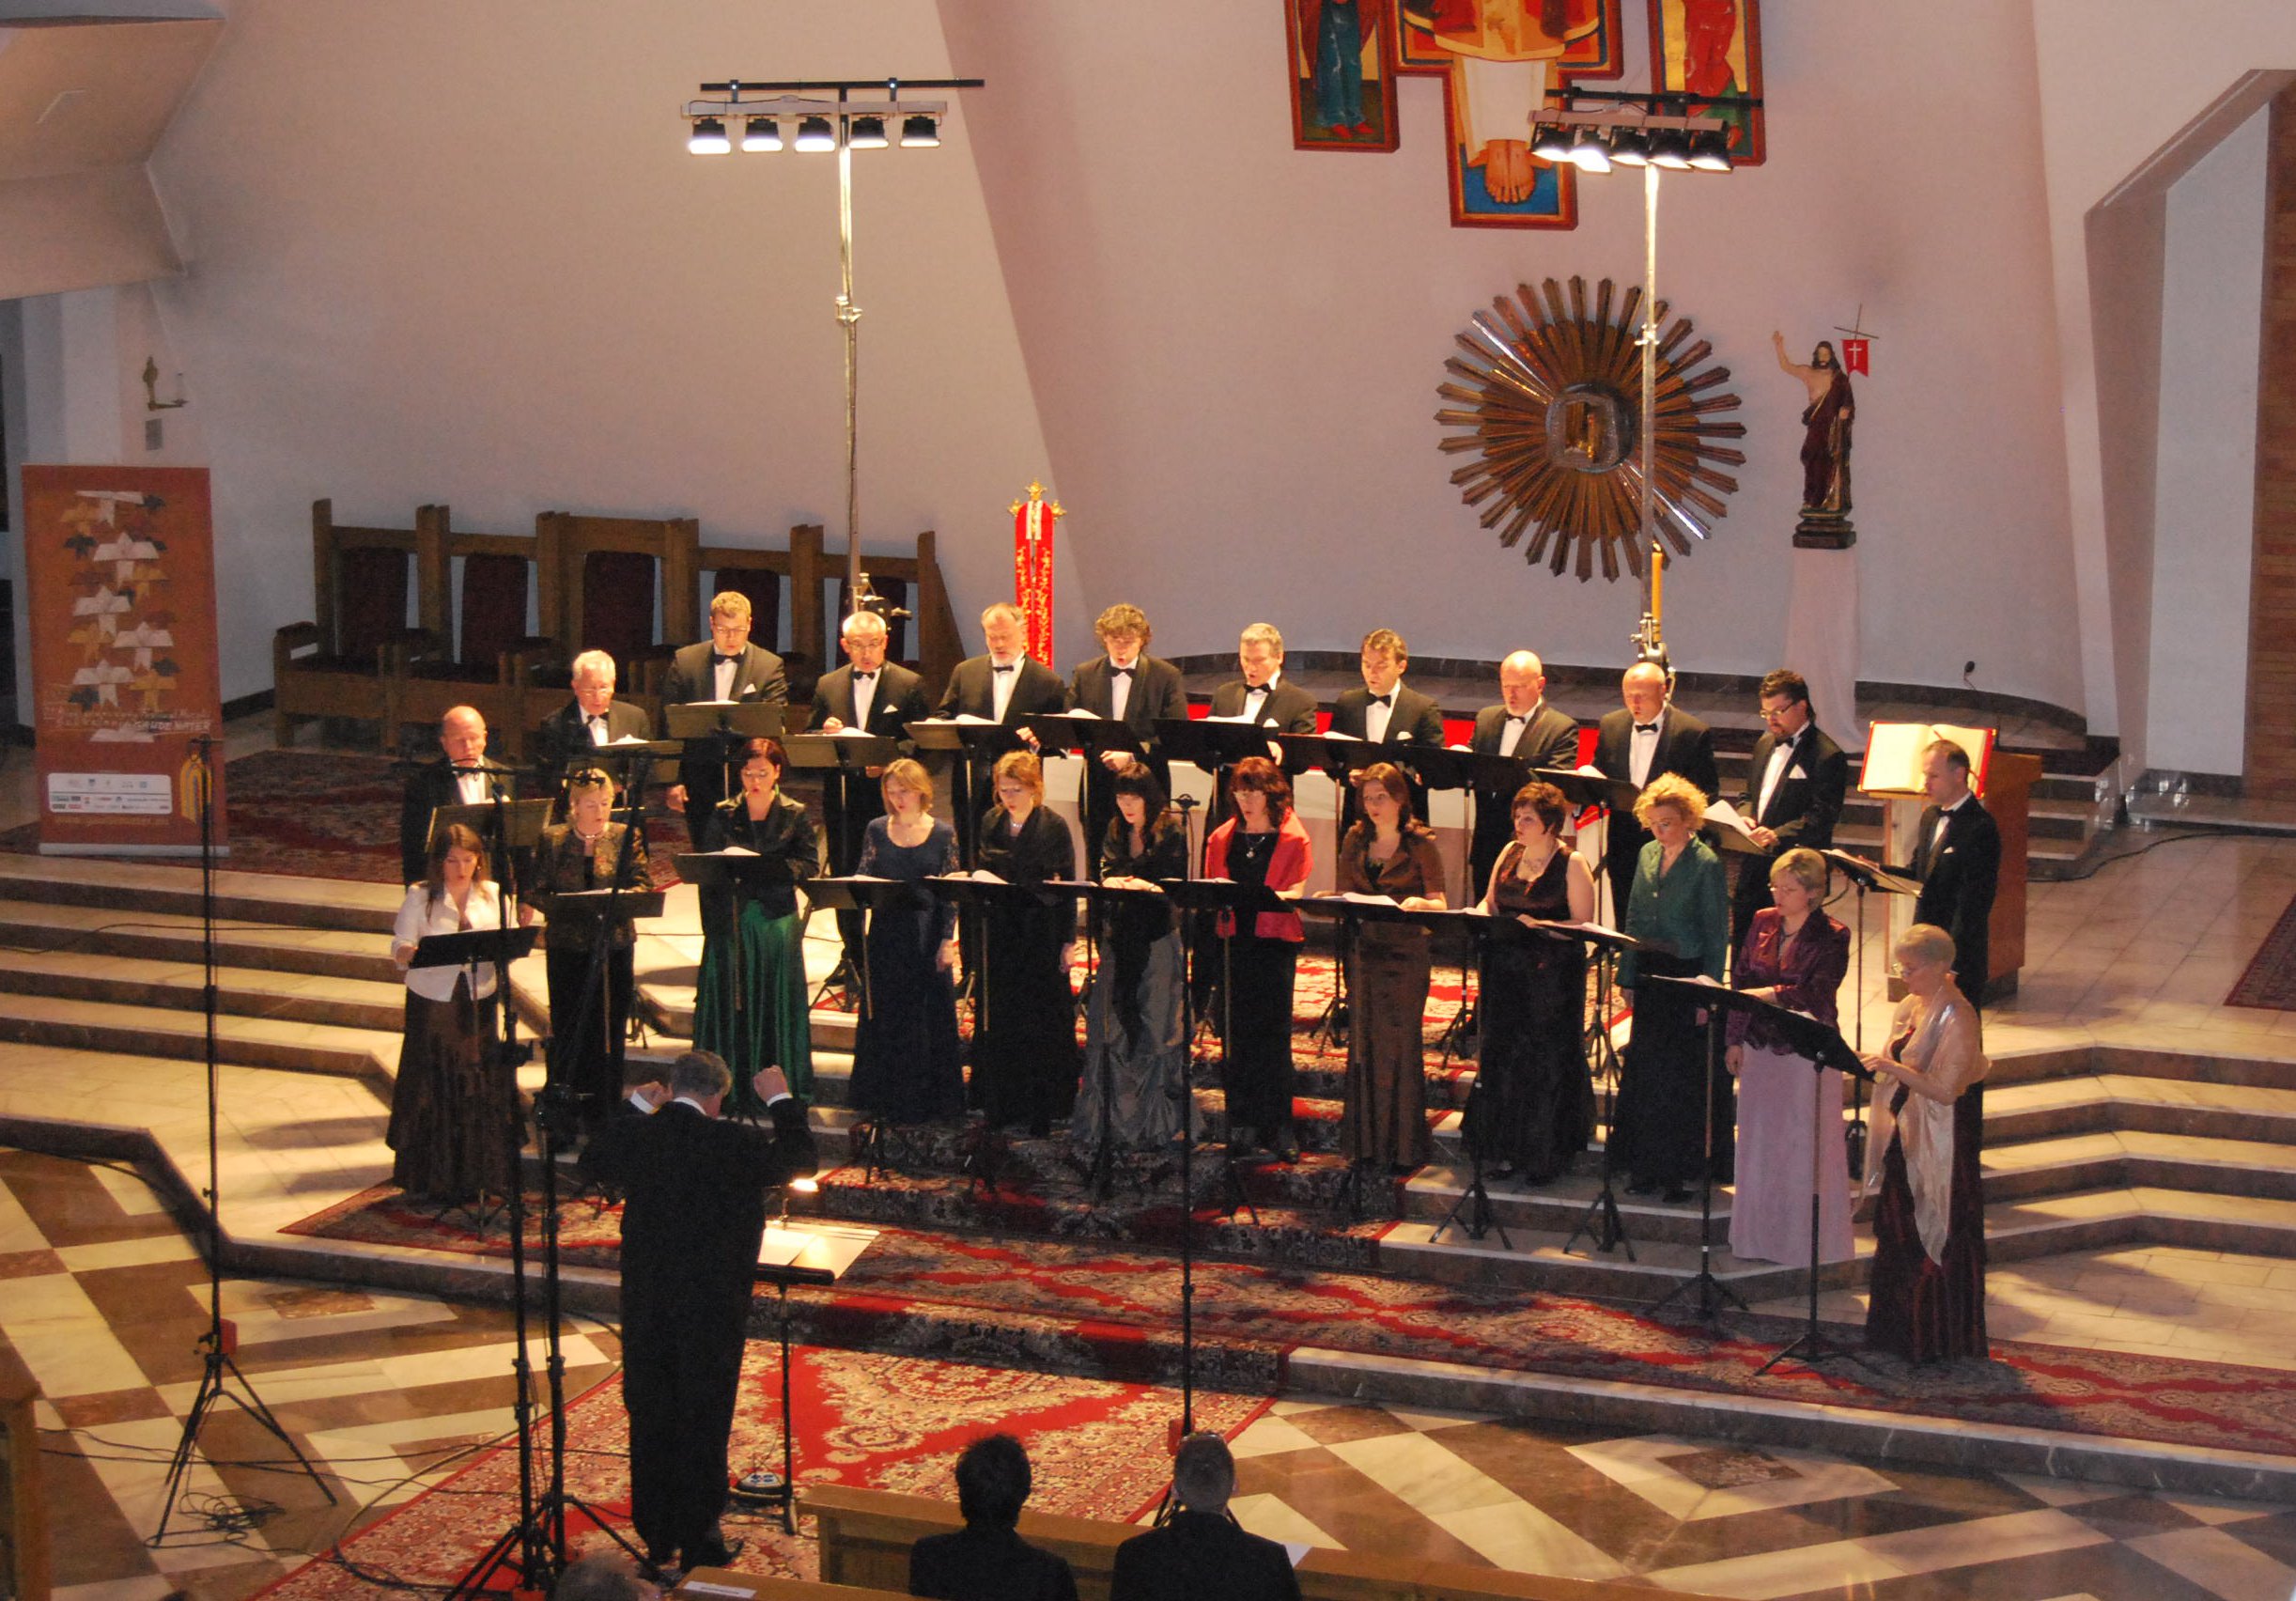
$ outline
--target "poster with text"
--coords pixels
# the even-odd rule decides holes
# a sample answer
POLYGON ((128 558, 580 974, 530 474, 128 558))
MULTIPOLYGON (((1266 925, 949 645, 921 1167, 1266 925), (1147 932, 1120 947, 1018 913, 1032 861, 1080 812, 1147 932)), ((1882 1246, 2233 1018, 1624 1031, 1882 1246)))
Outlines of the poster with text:
MULTIPOLYGON (((44 854, 197 854, 201 845, 201 759, 195 739, 222 737, 214 568, 208 473, 205 469, 45 466, 23 468, 26 594, 32 645, 31 692, 39 791, 39 847, 44 854)), ((225 843, 220 746, 216 749, 213 835, 218 850, 225 843)))

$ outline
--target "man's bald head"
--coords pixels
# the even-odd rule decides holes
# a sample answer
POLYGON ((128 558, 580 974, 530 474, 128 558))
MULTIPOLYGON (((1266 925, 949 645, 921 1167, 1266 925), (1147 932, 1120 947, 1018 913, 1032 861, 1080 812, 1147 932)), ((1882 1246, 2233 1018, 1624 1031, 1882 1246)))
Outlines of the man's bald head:
POLYGON ((1622 702, 1637 723, 1650 723, 1663 711, 1666 703, 1668 680, 1665 669, 1653 661, 1637 661, 1626 671, 1621 679, 1622 702))
POLYGON ((1510 716, 1525 716, 1536 708, 1543 697, 1545 680, 1542 660, 1533 651, 1518 650, 1502 659, 1498 672, 1503 700, 1510 716))

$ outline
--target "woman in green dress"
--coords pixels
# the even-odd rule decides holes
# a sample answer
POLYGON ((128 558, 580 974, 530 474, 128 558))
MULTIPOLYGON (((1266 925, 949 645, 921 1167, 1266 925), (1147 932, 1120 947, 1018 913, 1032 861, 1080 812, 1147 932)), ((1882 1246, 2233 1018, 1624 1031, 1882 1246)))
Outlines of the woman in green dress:
POLYGON ((694 1047, 724 1057, 734 1072, 734 1088, 726 1108, 729 1115, 762 1113, 750 1098, 750 1080, 767 1066, 780 1066, 795 1094, 803 1096, 811 1086, 810 1025, 795 882, 817 873, 820 857, 816 828, 802 804, 778 791, 787 759, 777 739, 748 739, 741 752, 740 791, 705 816, 696 846, 706 852, 737 847, 755 854, 756 864, 735 858, 751 879, 734 891, 705 889, 701 896, 705 939, 693 1032, 694 1047))

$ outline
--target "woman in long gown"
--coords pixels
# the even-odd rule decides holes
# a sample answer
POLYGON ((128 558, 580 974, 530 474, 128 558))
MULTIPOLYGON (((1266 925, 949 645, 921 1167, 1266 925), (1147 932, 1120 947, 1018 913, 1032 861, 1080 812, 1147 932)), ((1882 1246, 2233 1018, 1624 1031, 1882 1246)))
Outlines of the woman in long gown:
MULTIPOLYGON (((1539 938, 1492 940, 1485 949, 1479 1003, 1484 1019, 1471 1119, 1482 1157, 1501 1178, 1519 1175, 1527 1184, 1544 1185, 1559 1177, 1591 1139, 1596 1109, 1585 1054, 1586 948, 1575 940, 1539 938)), ((1529 921, 1587 923, 1594 913, 1595 889, 1590 868, 1561 838, 1568 801, 1553 785, 1537 781, 1523 786, 1511 801, 1514 836, 1497 860, 1482 907, 1486 913, 1529 921)))
POLYGON ((1653 836, 1640 850, 1623 932, 1644 943, 1620 963, 1619 983, 1634 995, 1633 1029, 1623 1058, 1612 1137, 1619 1144, 1615 1162, 1635 1174, 1628 1193, 1642 1196, 1660 1190, 1670 1205, 1686 1202, 1708 1164, 1708 1141, 1711 1137, 1711 1182, 1728 1183, 1731 1170, 1732 1094, 1727 1072, 1711 1056, 1697 1005, 1677 989, 1640 984, 1643 976, 1721 980, 1728 949, 1728 904, 1720 861, 1695 832, 1708 801, 1702 791, 1677 774, 1661 774, 1637 798, 1636 816, 1653 836))
POLYGON ((512 1068, 485 1059, 496 1006, 496 974, 492 966, 410 968, 416 945, 426 936, 504 927, 506 911, 497 884, 486 879, 487 859, 483 842, 468 825, 453 824, 440 831, 432 846, 427 879, 411 886, 396 921, 391 956, 405 976, 404 1034, 385 1142, 395 1154, 392 1181, 411 1196, 457 1205, 508 1190, 520 1144, 518 1091, 512 1068))
POLYGON ((725 1107, 728 1115, 762 1116, 750 1082, 762 1068, 778 1065, 800 1097, 811 1088, 811 1032, 796 883, 818 872, 820 854, 816 827, 801 803, 778 791, 787 759, 778 740, 759 737, 743 745, 739 792, 705 815, 696 846, 705 852, 737 847, 754 854, 768 873, 741 890, 705 892, 702 904, 705 939, 693 1033, 694 1048, 719 1054, 732 1068, 734 1086, 725 1107))
MULTIPOLYGON (((1073 897, 1057 897, 1048 905, 993 909, 984 921, 985 961, 973 1054, 972 1097, 993 1129, 1021 1124, 1032 1137, 1047 1136, 1054 1120, 1068 1116, 1075 1103, 1079 1068, 1074 993, 1069 977, 1076 944, 1076 906, 1073 897)), ((977 868, 1016 885, 1076 878, 1075 850, 1066 821, 1043 807, 1042 764, 1032 753, 1016 750, 1000 758, 992 770, 997 803, 983 820, 976 857, 977 868)))
MULTIPOLYGON (((1173 910, 1162 898, 1095 904, 1099 959, 1087 1017, 1085 1065, 1071 1130, 1072 1141, 1088 1156, 1098 1151, 1105 1115, 1108 1142, 1117 1149, 1148 1150, 1168 1147, 1178 1133, 1187 1070, 1183 1000, 1185 960, 1173 910)), ((1186 826, 1168 811, 1163 788, 1148 766, 1135 760, 1115 770, 1111 784, 1116 811, 1101 847, 1102 882, 1114 887, 1145 889, 1156 880, 1187 877, 1187 846, 1186 826)))
POLYGON ((1895 1090, 1877 1098, 1873 1144, 1880 1153, 1866 1345, 1917 1361, 1986 1356, 1984 1220, 1981 1174, 1982 1081, 1988 1071, 1978 1014, 1952 981, 1955 944, 1945 929, 1916 924, 1895 943, 1893 971, 1907 987, 1884 1053, 1864 1058, 1871 1070, 1895 1081, 1895 1090))
MULTIPOLYGON (((1424 927, 1367 920, 1354 930, 1348 971, 1352 1020, 1340 1148, 1355 1161, 1388 1164, 1398 1174, 1426 1163, 1431 1144, 1425 1111, 1423 1032, 1431 975, 1430 934, 1424 927)), ((1394 764, 1380 761, 1362 770, 1356 780, 1364 817, 1348 831, 1337 855, 1336 882, 1338 893, 1386 895, 1405 910, 1436 910, 1445 908, 1443 863, 1434 832, 1413 817, 1407 780, 1394 764)))
POLYGON ((627 915, 615 918, 611 927, 597 909, 575 910, 561 905, 559 895, 613 888, 618 875, 626 894, 651 887, 647 850, 643 833, 611 818, 617 789, 612 776, 593 767, 566 774, 566 821, 544 828, 528 878, 528 901, 551 920, 546 934, 546 978, 550 1003, 553 1080, 575 1093, 584 1140, 597 1136, 622 1097, 627 1026, 634 996, 634 927, 627 915), (587 1010, 582 1005, 597 944, 606 943, 600 992, 590 992, 587 1010))
MULTIPOLYGON (((1728 1018, 1726 1066, 1737 1082, 1736 1184, 1730 1234, 1730 1251, 1741 1259, 1806 1266, 1810 1259, 1810 1195, 1814 1178, 1819 1197, 1819 1261, 1847 1261, 1854 1253, 1846 1153, 1841 1126, 1842 1077, 1837 1069, 1819 1070, 1776 1037, 1763 1022, 1733 1010, 1728 1018)), ((1733 987, 1832 1025, 1838 1019, 1837 994, 1848 970, 1851 936, 1847 927, 1820 909, 1829 873, 1815 850, 1799 847, 1781 855, 1769 868, 1773 906, 1756 913, 1733 971, 1733 987)))
MULTIPOLYGON (((953 977, 957 954, 954 904, 935 900, 913 909, 877 910, 871 915, 866 939, 867 1002, 858 1025, 852 1081, 853 1104, 870 1117, 895 1126, 957 1118, 964 1110, 964 1089, 953 977)), ((927 770, 914 759, 901 758, 886 766, 880 782, 886 813, 869 823, 856 870, 858 875, 912 882, 957 870, 957 849, 953 826, 931 816, 934 787, 927 770)))
MULTIPOLYGON (((1216 930, 1229 941, 1225 956, 1228 994, 1222 1004, 1227 1143, 1233 1151, 1249 1151, 1262 1142, 1284 1160, 1297 1155, 1293 1121, 1292 1014, 1297 952, 1305 935, 1298 914, 1289 910, 1255 912, 1248 927, 1237 927, 1233 915, 1222 912, 1216 930)), ((1215 830, 1206 843, 1206 878, 1252 884, 1295 897, 1312 868, 1311 837, 1293 811, 1290 781, 1271 759, 1255 756, 1238 762, 1231 774, 1231 794, 1237 814, 1215 830)))

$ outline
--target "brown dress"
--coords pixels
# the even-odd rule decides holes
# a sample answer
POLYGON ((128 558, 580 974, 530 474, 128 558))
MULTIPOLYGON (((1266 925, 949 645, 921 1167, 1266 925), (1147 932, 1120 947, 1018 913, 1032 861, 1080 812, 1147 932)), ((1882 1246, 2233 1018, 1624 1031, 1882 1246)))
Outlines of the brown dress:
MULTIPOLYGON (((1422 1032, 1431 979, 1430 940, 1426 929, 1398 924, 1365 922, 1357 928, 1348 966, 1351 1015, 1345 1105, 1341 1132, 1341 1150, 1354 1159, 1416 1167, 1429 1160, 1431 1142, 1426 1115, 1422 1032)), ((1351 828, 1338 853, 1338 892, 1386 895, 1397 899, 1442 894, 1445 877, 1434 833, 1416 825, 1406 829, 1393 855, 1384 864, 1370 860, 1374 832, 1367 822, 1351 828)))
POLYGON ((1890 1059, 1919 1069, 1956 1096, 1949 1104, 1931 1101, 1900 1083, 1877 1100, 1874 1142, 1881 1154, 1866 1345, 1916 1361, 1987 1357, 1984 1220, 1981 1169, 1982 1080, 1988 1070, 1977 1011, 1948 984, 1922 1018, 1915 997, 1901 1003, 1887 1049, 1890 1059))

